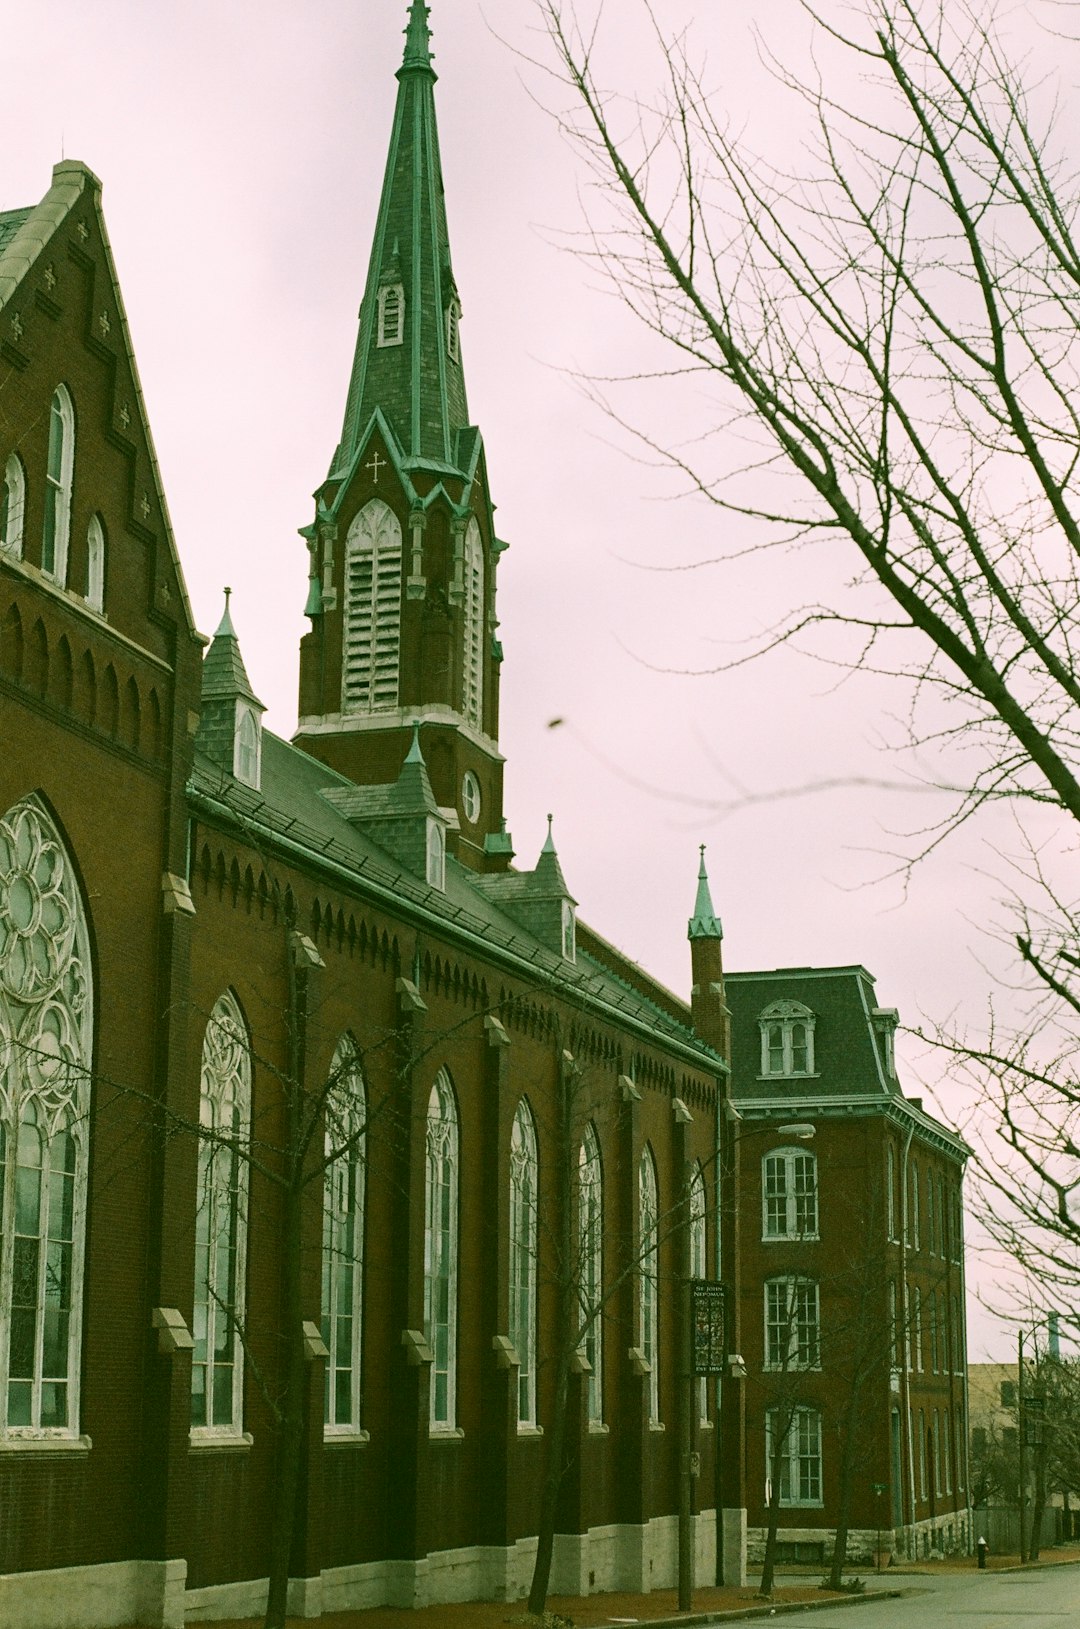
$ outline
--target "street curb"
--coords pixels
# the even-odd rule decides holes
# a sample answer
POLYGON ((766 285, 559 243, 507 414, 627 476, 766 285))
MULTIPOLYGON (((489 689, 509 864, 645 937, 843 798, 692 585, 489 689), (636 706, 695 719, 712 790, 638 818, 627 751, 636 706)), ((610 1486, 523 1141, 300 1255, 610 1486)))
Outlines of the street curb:
POLYGON ((766 1603, 721 1611, 684 1615, 655 1620, 643 1618, 637 1621, 641 1629, 695 1629, 701 1626, 774 1616, 780 1613, 809 1612, 840 1607, 853 1607, 881 1600, 896 1600, 917 1592, 912 1589, 886 1589, 855 1595, 840 1593, 823 1600, 772 1604, 766 1603))

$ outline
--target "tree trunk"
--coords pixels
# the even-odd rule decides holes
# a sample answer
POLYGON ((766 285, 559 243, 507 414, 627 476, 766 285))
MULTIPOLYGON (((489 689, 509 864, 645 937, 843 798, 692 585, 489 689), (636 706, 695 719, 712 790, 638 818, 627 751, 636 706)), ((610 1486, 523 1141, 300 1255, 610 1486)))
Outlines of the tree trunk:
POLYGON ((855 1441, 857 1392, 853 1387, 844 1416, 842 1431, 838 1508, 833 1551, 828 1581, 830 1588, 838 1590, 842 1587, 843 1569, 845 1564, 854 1484, 855 1462, 855 1441))
POLYGON ((542 1487, 537 1549, 528 1602, 529 1612, 538 1616, 543 1614, 549 1589, 554 1537, 564 1466, 567 1406, 569 1388, 570 1354, 561 1348, 557 1357, 557 1369, 552 1416, 547 1441, 544 1481, 542 1487))
POLYGON ((300 1186, 290 1183, 285 1199, 282 1301, 285 1338, 285 1369, 283 1394, 278 1425, 278 1448, 273 1496, 268 1592, 264 1629, 285 1629, 287 1593, 302 1461, 305 1392, 307 1382, 302 1333, 301 1250, 302 1203, 300 1186))
POLYGON ((780 1508, 781 1474, 784 1447, 791 1427, 792 1413, 788 1409, 779 1422, 784 1429, 778 1431, 772 1445, 766 1545, 759 1594, 763 1597, 771 1597, 774 1585, 776 1552, 777 1546, 780 1508))
POLYGON ((1039 1560, 1042 1527, 1046 1501, 1046 1457, 1044 1444, 1040 1441, 1036 1448, 1035 1461, 1034 1493, 1031 1516, 1031 1525, 1028 1560, 1033 1561, 1039 1560))

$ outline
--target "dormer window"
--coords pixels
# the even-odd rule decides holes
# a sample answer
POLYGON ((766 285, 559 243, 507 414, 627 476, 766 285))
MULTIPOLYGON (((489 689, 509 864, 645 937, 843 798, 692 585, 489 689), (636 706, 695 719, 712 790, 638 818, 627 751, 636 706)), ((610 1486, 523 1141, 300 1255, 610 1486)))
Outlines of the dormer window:
POLYGON ((261 778, 261 722, 255 709, 242 702, 237 702, 237 708, 234 747, 234 777, 244 784, 259 790, 261 778))
POLYGON ((564 900, 562 904, 562 952, 564 959, 572 962, 576 961, 576 924, 574 908, 570 902, 564 900))
POLYGON ((814 1015, 803 1004, 793 1001, 777 1001, 759 1015, 761 1038, 761 1074, 765 1077, 794 1077, 814 1075, 814 1015))
POLYGON ((441 891, 445 891, 445 835, 441 823, 436 819, 429 817, 427 825, 426 860, 426 879, 429 885, 441 891))
POLYGON ((447 354, 452 361, 456 362, 460 361, 460 333, 459 329, 461 313, 461 306, 459 300, 454 295, 448 304, 446 312, 446 334, 447 354))
POLYGON ((377 348, 403 345, 404 340, 405 304, 404 289, 402 283, 391 283, 380 288, 378 293, 377 328, 377 348))
POLYGON ((876 1008, 872 1013, 875 1028, 881 1040, 881 1052, 883 1068, 887 1077, 891 1079, 895 1078, 895 1054, 894 1041, 899 1016, 896 1009, 876 1008))

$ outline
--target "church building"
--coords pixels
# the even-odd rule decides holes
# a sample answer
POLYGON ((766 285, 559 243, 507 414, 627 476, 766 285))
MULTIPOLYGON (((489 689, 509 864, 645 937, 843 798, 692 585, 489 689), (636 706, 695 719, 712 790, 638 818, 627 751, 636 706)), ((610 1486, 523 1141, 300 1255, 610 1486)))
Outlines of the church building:
POLYGON ((75 160, 58 163, 43 199, 0 216, 0 1622, 28 1626, 172 1625, 261 1612, 275 1555, 285 1548, 291 1613, 523 1594, 530 1583, 548 1464, 560 1438, 552 1590, 672 1587, 678 1559, 680 1475, 694 1465, 687 1521, 700 1580, 712 1580, 719 1541, 729 1579, 743 1576, 745 1533, 739 1386, 689 1383, 684 1342, 686 1276, 735 1281, 734 1232, 716 1227, 729 1046, 719 931, 704 875, 690 928, 692 997, 670 994, 581 919, 550 830, 540 855, 516 859, 503 814, 496 595, 501 558, 483 439, 467 407, 461 298, 455 281, 440 166, 428 6, 413 0, 341 434, 304 526, 308 573, 297 734, 288 742, 266 730, 227 600, 212 642, 194 627, 94 174, 75 160))

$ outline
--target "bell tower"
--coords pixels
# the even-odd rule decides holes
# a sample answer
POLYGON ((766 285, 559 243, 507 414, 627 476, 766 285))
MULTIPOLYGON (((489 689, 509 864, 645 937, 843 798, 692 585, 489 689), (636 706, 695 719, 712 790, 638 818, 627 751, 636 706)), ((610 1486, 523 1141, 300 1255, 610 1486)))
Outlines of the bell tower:
POLYGON ((341 436, 327 476, 315 495, 315 519, 302 530, 310 551, 307 614, 312 624, 301 645, 299 725, 294 743, 362 786, 395 782, 416 733, 436 802, 450 817, 451 842, 461 860, 480 872, 504 870, 512 856, 502 817, 502 758, 497 745, 501 650, 496 638, 495 583, 498 558, 506 546, 496 537, 482 437, 469 421, 461 346, 461 304, 452 268, 435 112, 429 7, 414 0, 409 9, 393 124, 341 436))

